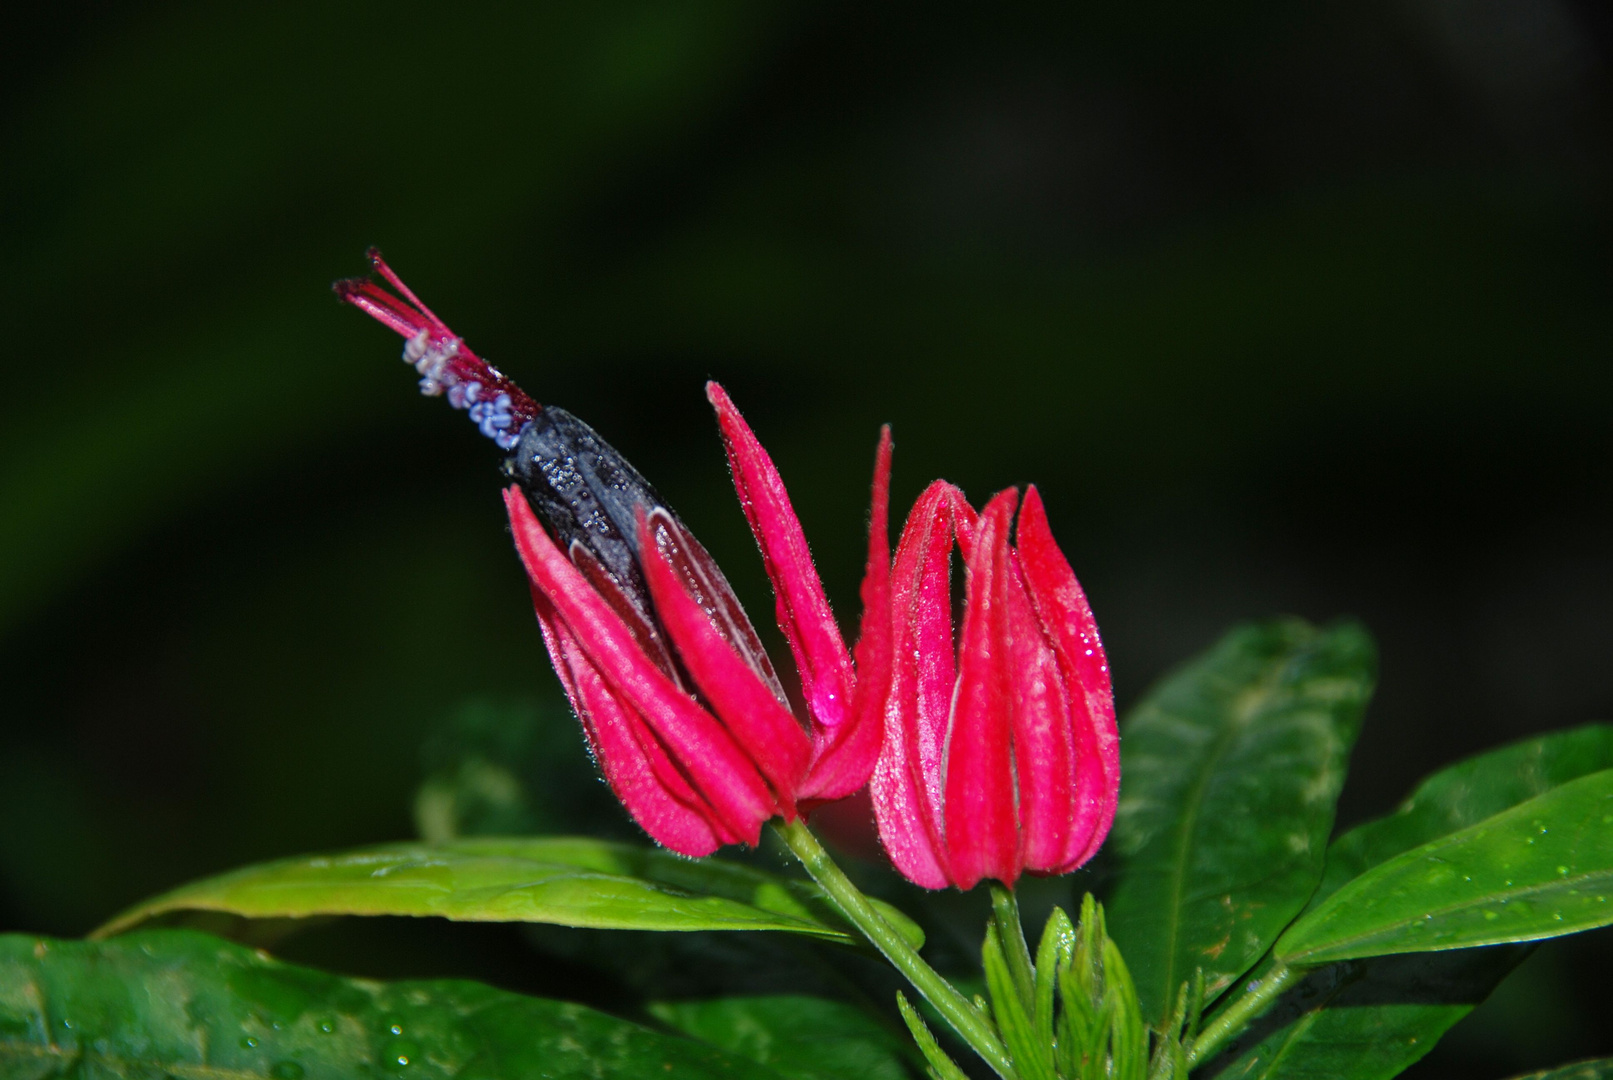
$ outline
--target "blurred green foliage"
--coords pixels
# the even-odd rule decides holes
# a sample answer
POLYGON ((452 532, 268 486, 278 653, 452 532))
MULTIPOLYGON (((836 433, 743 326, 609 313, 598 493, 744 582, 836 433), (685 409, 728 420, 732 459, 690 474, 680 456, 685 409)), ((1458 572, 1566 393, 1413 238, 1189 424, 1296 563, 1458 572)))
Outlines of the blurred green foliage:
POLYGON ((137 897, 243 861, 410 835, 417 783, 487 761, 566 796, 473 810, 545 827, 556 806, 589 811, 567 828, 620 835, 624 821, 591 778, 543 655, 497 501, 496 451, 440 403, 419 401, 393 337, 330 298, 327 282, 359 271, 373 242, 454 328, 536 394, 588 418, 665 492, 726 568, 761 624, 771 606, 699 390, 705 376, 722 378, 780 464, 843 620, 852 618, 876 425, 895 425, 897 507, 941 474, 976 496, 1035 480, 1105 629, 1122 699, 1242 616, 1359 614, 1383 643, 1383 682, 1340 816, 1345 825, 1382 810, 1432 767, 1507 738, 1613 715, 1613 445, 1610 22, 1581 0, 1025 7, 743 3, 212 5, 99 1, 29 11, 0 46, 0 307, 12 370, 0 415, 0 924, 76 934, 137 897), (468 702, 534 701, 512 763, 441 742, 468 702))

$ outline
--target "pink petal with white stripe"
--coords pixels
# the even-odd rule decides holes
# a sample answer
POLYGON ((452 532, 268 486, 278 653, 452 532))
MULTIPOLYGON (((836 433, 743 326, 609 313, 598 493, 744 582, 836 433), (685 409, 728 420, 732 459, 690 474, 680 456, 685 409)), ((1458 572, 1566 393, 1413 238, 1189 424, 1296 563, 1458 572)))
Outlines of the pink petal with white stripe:
POLYGON ((956 489, 938 480, 920 496, 905 524, 898 546, 890 586, 893 664, 885 710, 884 742, 870 784, 881 841, 894 864, 910 880, 926 888, 944 888, 949 882, 942 817, 942 762, 948 712, 954 683, 954 651, 950 585, 950 563, 955 523, 956 489))

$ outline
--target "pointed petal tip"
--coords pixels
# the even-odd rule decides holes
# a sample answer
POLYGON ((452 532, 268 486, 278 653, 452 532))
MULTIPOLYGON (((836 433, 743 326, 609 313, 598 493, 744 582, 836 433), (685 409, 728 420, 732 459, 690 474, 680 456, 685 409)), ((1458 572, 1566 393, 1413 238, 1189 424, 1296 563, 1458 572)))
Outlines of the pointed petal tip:
POLYGON ((1017 485, 998 491, 981 511, 981 517, 1004 515, 1012 515, 1019 505, 1020 493, 1017 485))
POLYGON ((718 383, 707 382, 707 395, 716 410, 721 435, 739 502, 763 557, 764 567, 774 591, 776 619, 796 662, 815 733, 819 728, 834 729, 842 723, 853 683, 850 654, 842 638, 816 570, 803 531, 776 466, 744 418, 718 383))

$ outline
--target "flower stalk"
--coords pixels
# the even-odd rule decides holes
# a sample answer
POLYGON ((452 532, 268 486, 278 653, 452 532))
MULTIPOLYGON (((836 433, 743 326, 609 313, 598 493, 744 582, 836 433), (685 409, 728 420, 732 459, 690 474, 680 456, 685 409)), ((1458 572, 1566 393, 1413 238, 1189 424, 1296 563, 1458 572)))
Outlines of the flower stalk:
POLYGON ((1008 1054, 989 1021, 968 999, 918 955, 917 951, 889 924, 835 863, 803 821, 773 822, 775 831, 815 881, 825 890, 842 914, 881 953, 948 1022, 958 1035, 1004 1080, 1019 1080, 1008 1054))
POLYGON ((1186 1064, 1189 1069, 1214 1056, 1224 1044, 1240 1033, 1248 1024, 1266 1010, 1302 973, 1279 962, 1260 978, 1246 985, 1244 993, 1234 1000, 1205 1026, 1186 1053, 1186 1064))

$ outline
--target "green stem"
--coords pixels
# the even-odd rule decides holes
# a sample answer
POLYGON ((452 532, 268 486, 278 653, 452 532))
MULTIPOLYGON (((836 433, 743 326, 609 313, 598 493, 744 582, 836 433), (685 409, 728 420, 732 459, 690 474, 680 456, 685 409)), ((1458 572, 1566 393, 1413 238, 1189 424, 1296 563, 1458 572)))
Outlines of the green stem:
POLYGON ((921 958, 915 949, 890 925, 836 865, 802 820, 783 823, 775 821, 774 829, 811 876, 823 888, 849 922, 902 973, 920 994, 944 1017, 962 1039, 1005 1080, 1018 1080, 1010 1059, 988 1020, 955 988, 921 958))
POLYGON ((1191 1068, 1213 1056, 1223 1045, 1269 1007, 1278 995, 1303 973, 1279 963, 1270 969, 1263 978, 1247 987, 1244 993, 1216 1016, 1203 1030, 1187 1053, 1187 1065, 1191 1068))
POLYGON ((1013 890, 993 879, 989 884, 994 919, 1012 976, 1028 1012, 1034 1009, 1035 974, 1024 932, 1016 895, 1013 890))

